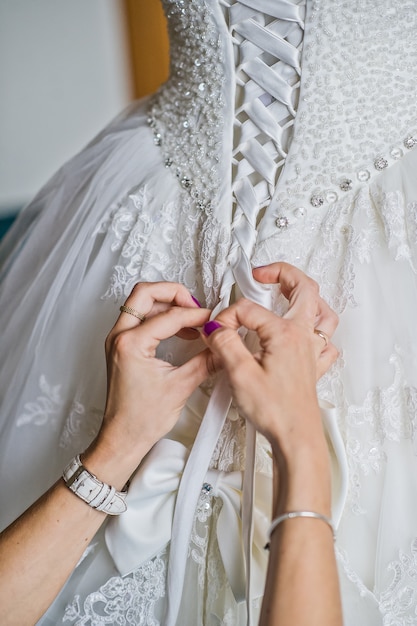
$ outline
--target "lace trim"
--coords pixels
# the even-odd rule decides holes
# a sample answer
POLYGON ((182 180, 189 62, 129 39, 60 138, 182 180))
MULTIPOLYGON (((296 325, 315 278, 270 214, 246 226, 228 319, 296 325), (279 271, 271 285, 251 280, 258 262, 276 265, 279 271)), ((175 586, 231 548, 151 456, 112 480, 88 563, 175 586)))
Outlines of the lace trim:
POLYGON ((39 388, 42 395, 38 395, 35 401, 25 403, 23 408, 24 412, 16 418, 16 424, 18 428, 29 424, 36 426, 43 426, 47 424, 53 427, 57 428, 59 414, 64 402, 61 393, 62 384, 54 385, 49 383, 45 375, 41 375, 39 379, 39 388))
MULTIPOLYGON (((398 553, 398 559, 387 564, 386 571, 392 573, 392 578, 387 587, 374 597, 382 617, 382 626, 414 626, 416 621, 417 607, 417 536, 410 543, 410 549, 408 553, 400 549, 398 553)), ((337 559, 347 577, 355 586, 362 597, 369 596, 370 592, 350 566, 348 557, 345 551, 336 548, 337 559)))
POLYGON ((388 571, 392 571, 392 582, 380 595, 380 610, 383 616, 383 626, 399 626, 414 625, 416 621, 417 609, 417 590, 416 586, 417 578, 417 537, 411 542, 410 551, 408 554, 399 549, 399 557, 396 561, 392 561, 388 566, 388 571))
POLYGON ((158 602, 165 594, 167 552, 163 551, 153 559, 149 561, 135 571, 132 575, 125 577, 112 577, 96 592, 89 594, 83 602, 78 594, 66 608, 62 622, 69 622, 77 626, 102 626, 106 625, 131 626, 160 626, 160 622, 155 616, 154 611, 158 602))
MULTIPOLYGON (((130 574, 124 577, 112 577, 97 591, 90 594, 83 600, 78 594, 66 608, 63 621, 72 623, 76 626, 103 626, 107 624, 123 626, 160 626, 163 609, 162 601, 165 595, 168 556, 169 552, 168 548, 130 574)), ((201 612, 201 623, 210 623, 218 608, 214 609, 217 600, 228 586, 216 538, 215 525, 222 503, 220 499, 202 493, 196 510, 189 549, 189 558, 197 566, 197 582, 202 598, 209 590, 209 594, 200 607, 195 596, 193 601, 201 612)), ((236 623, 236 613, 232 608, 228 608, 223 618, 219 618, 219 623, 236 623)))
POLYGON ((348 405, 345 397, 342 379, 342 373, 344 366, 343 357, 319 383, 318 388, 320 397, 329 401, 340 408, 343 415, 340 427, 344 434, 349 470, 350 488, 346 505, 356 515, 364 515, 366 511, 361 504, 362 484, 363 478, 373 473, 378 474, 383 470, 387 459, 384 447, 384 441, 400 442, 402 440, 412 440, 417 447, 417 388, 405 384, 405 370, 400 349, 396 348, 389 361, 393 371, 393 381, 387 388, 376 387, 368 392, 362 405, 348 405))
MULTIPOLYGON (((43 427, 47 426, 55 430, 59 429, 62 416, 65 412, 66 401, 61 394, 62 384, 52 385, 44 374, 39 377, 39 387, 41 394, 37 396, 36 400, 24 403, 23 412, 16 418, 16 426, 19 428, 27 426, 43 427)), ((102 411, 92 407, 87 410, 86 406, 76 399, 70 403, 59 441, 59 447, 66 449, 71 448, 78 450, 80 444, 85 445, 85 442, 90 440, 97 434, 101 421, 102 411)))
POLYGON ((208 306, 214 306, 220 287, 229 248, 229 233, 213 216, 205 216, 196 206, 187 193, 181 192, 171 201, 158 206, 151 197, 148 186, 144 185, 131 192, 125 200, 113 208, 97 228, 94 234, 105 234, 108 239, 111 250, 120 254, 113 268, 109 286, 103 297, 121 301, 129 295, 134 285, 139 281, 154 281, 163 280, 180 282, 201 300, 206 300, 208 306))
POLYGON ((291 227, 265 240, 258 245, 252 262, 255 266, 282 260, 298 266, 319 282, 322 295, 334 310, 340 314, 349 306, 356 307, 354 295, 355 281, 355 263, 371 263, 373 251, 386 247, 393 260, 407 260, 412 270, 417 274, 417 202, 407 203, 401 190, 384 193, 376 189, 371 195, 368 189, 363 189, 352 202, 349 198, 328 209, 324 216, 318 214, 309 217, 304 229, 291 227), (381 230, 381 220, 385 229, 381 230))

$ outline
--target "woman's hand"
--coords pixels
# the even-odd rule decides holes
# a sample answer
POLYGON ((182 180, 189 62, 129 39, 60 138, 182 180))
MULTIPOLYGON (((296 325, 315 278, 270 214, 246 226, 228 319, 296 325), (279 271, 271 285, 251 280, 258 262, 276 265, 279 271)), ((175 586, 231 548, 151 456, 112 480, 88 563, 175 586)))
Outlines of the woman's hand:
POLYGON ((310 446, 313 438, 323 438, 316 392, 316 380, 327 370, 337 357, 337 349, 329 342, 327 346, 323 337, 315 333, 318 328, 330 338, 338 323, 337 316, 321 298, 317 284, 298 269, 285 263, 276 263, 254 270, 254 277, 262 283, 280 283, 282 292, 289 302, 289 308, 286 314, 281 318, 260 306, 243 299, 220 313, 215 320, 219 327, 212 321, 205 327, 210 332, 205 340, 208 346, 221 361, 228 374, 234 397, 243 415, 254 423, 255 427, 270 440, 276 453, 288 458, 305 445, 310 446), (236 331, 241 325, 256 333, 260 344, 260 351, 253 356, 240 339, 236 331))
POLYGON ((208 350, 203 351, 178 368, 156 357, 156 350, 160 342, 176 334, 192 337, 200 335, 193 328, 202 326, 208 319, 210 311, 199 307, 185 287, 175 283, 142 283, 135 286, 125 305, 147 317, 145 323, 127 312, 122 312, 106 340, 106 350, 108 377, 107 402, 102 427, 97 438, 83 456, 84 465, 92 472, 99 462, 101 479, 121 488, 152 446, 173 428, 187 399, 198 385, 208 376, 208 367, 213 360, 208 350), (104 457, 109 459, 108 475, 103 465, 104 457), (118 470, 115 476, 115 466, 118 470))

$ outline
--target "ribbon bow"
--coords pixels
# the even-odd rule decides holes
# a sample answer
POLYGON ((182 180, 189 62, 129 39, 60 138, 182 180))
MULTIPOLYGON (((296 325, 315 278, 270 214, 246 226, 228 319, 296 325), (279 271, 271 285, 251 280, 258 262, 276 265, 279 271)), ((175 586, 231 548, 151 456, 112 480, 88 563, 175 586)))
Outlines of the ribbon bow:
MULTIPOLYGON (((132 480, 127 498, 128 510, 122 515, 110 520, 105 532, 107 546, 120 573, 124 576, 159 553, 170 541, 177 493, 183 470, 189 455, 189 450, 178 441, 163 439, 154 446, 144 461, 140 470, 132 480)), ((226 472, 210 469, 206 475, 205 485, 210 485, 209 494, 221 498, 223 504, 216 524, 218 544, 227 576, 237 602, 245 600, 246 573, 242 536, 241 504, 242 500, 242 471, 226 472)), ((265 544, 270 515, 272 481, 268 475, 257 473, 255 477, 255 495, 253 515, 254 529, 252 549, 252 589, 256 598, 262 596, 268 555, 263 548, 265 544)))

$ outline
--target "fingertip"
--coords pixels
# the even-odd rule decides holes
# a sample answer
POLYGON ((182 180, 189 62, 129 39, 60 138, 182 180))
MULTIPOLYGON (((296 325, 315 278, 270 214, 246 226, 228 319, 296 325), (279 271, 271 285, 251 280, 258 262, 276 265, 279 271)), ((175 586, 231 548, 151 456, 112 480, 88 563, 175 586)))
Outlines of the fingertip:
POLYGON ((192 295, 191 296, 191 297, 195 304, 200 308, 202 308, 202 306, 198 299, 192 295))
POLYGON ((220 323, 215 320, 210 320, 203 325, 203 332, 207 337, 217 330, 223 326, 220 323))
POLYGON ((256 281, 265 284, 270 284, 275 281, 275 277, 271 277, 271 265, 262 265, 256 267, 252 269, 252 274, 256 281))

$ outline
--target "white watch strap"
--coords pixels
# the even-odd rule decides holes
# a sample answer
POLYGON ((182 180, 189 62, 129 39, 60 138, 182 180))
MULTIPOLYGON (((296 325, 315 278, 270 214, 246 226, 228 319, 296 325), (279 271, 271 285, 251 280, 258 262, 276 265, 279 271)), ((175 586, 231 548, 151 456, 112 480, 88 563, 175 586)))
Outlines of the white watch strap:
POLYGON ((88 471, 82 464, 78 454, 67 466, 64 470, 63 474, 63 478, 66 485, 72 492, 83 500, 90 506, 111 515, 118 515, 127 510, 126 500, 127 490, 120 492, 113 487, 101 481, 93 474, 88 471))

